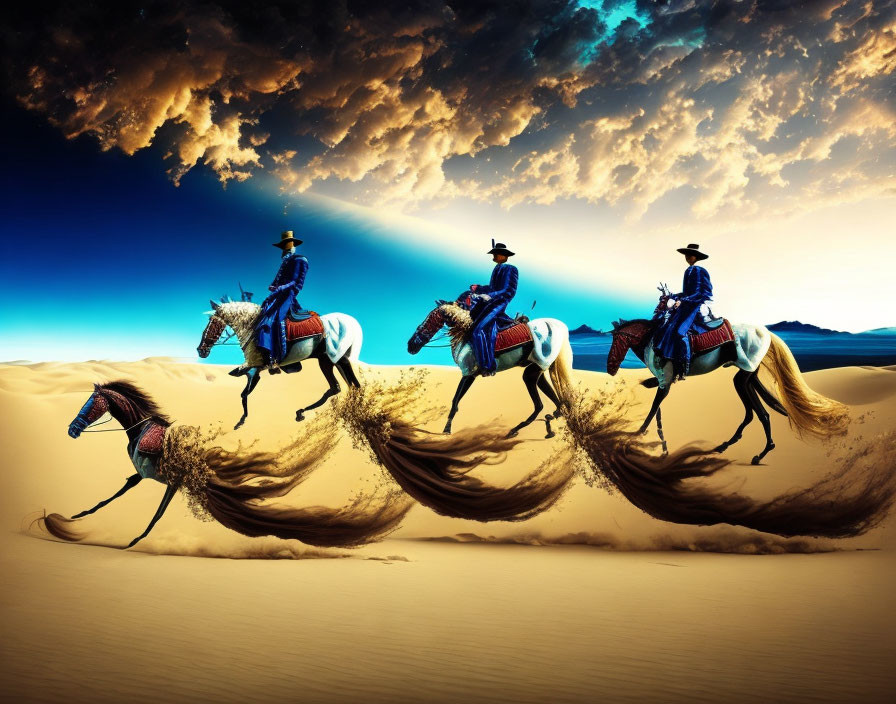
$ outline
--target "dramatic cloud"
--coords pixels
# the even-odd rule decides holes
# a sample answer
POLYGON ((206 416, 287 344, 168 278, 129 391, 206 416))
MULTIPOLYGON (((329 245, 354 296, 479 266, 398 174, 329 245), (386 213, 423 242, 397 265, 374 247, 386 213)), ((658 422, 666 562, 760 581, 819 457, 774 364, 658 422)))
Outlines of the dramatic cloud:
POLYGON ((103 149, 118 148, 130 154, 157 142, 166 148, 174 181, 199 163, 212 167, 224 183, 268 168, 291 191, 320 190, 367 203, 405 205, 461 197, 512 205, 574 198, 620 206, 635 220, 673 196, 687 204, 688 216, 706 219, 798 210, 833 201, 860 199, 896 191, 896 108, 892 89, 896 67, 896 11, 892 2, 832 0, 801 3, 748 0, 733 2, 602 0, 534 0, 526 2, 424 1, 392 3, 150 3, 142 10, 74 5, 23 10, 4 24, 8 83, 21 103, 45 115, 69 136, 94 134, 103 149))

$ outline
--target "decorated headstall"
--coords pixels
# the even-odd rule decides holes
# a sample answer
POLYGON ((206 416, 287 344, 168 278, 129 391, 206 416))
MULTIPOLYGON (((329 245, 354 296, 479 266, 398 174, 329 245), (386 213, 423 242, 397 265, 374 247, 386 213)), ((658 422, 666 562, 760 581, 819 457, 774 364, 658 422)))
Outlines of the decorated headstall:
POLYGON ((408 340, 408 352, 415 355, 425 345, 429 342, 444 324, 444 314, 441 309, 441 305, 446 302, 436 300, 436 306, 416 329, 414 335, 408 340))
POLYGON ((613 341, 607 359, 607 371, 611 376, 617 373, 629 349, 643 346, 645 338, 650 332, 650 325, 642 321, 628 322, 620 321, 613 323, 613 341))
POLYGON ((94 384, 94 392, 85 403, 75 418, 70 424, 69 429, 69 435, 76 438, 83 430, 96 421, 102 416, 109 411, 109 402, 104 393, 112 394, 116 392, 105 391, 101 386, 94 384))
POLYGON ((203 333, 200 344, 197 348, 197 352, 200 358, 204 358, 208 357, 212 346, 216 344, 227 325, 223 319, 214 314, 212 314, 203 333))

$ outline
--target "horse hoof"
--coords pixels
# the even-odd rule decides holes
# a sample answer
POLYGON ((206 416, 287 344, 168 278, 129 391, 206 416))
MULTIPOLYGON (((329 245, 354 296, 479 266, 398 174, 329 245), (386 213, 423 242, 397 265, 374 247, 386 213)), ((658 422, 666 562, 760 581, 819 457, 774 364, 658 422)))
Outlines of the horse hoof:
POLYGON ((448 427, 441 432, 445 435, 450 435, 452 431, 448 427))
POLYGON ((234 430, 236 430, 240 428, 243 424, 245 422, 241 420, 234 426, 234 430))
POLYGON ((727 448, 727 445, 723 444, 718 446, 711 451, 714 453, 720 453, 724 452, 727 448))
POLYGON ((751 464, 755 466, 760 464, 760 457, 757 455, 752 458, 751 464))
POLYGON ((546 434, 545 438, 548 439, 555 437, 556 434, 552 431, 547 434, 546 434))
POLYGON ((510 430, 505 437, 508 438, 513 438, 518 436, 519 432, 516 430, 510 430))
POLYGON ((304 413, 301 409, 296 412, 296 422, 300 422, 304 420, 305 418, 304 413))

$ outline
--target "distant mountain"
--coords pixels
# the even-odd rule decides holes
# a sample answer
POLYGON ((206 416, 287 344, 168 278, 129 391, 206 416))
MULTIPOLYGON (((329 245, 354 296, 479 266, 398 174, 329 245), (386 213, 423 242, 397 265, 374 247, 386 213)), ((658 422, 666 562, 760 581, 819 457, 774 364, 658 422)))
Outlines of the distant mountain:
POLYGON ((610 334, 600 330, 596 330, 587 325, 583 324, 577 328, 569 331, 569 335, 606 335, 610 334))
POLYGON ((872 335, 889 336, 896 336, 896 327, 883 327, 864 331, 860 334, 872 335))
POLYGON ((777 323, 766 326, 768 330, 775 332, 797 332, 814 334, 819 335, 835 335, 852 334, 820 327, 815 325, 803 323, 798 321, 782 321, 777 323))

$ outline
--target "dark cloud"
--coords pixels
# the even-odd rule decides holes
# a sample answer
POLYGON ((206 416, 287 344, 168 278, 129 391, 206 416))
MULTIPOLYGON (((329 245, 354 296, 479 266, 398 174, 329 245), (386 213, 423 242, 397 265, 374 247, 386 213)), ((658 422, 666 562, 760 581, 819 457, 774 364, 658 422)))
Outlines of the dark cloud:
POLYGON ((346 196, 375 201, 409 202, 463 196, 514 203, 574 197, 629 205, 636 216, 682 185, 694 190, 693 213, 707 217, 732 210, 749 214, 767 199, 784 209, 822 197, 854 198, 893 189, 893 174, 879 167, 881 157, 892 159, 895 138, 892 84, 896 52, 896 24, 892 2, 696 2, 692 0, 635 3, 636 11, 619 23, 620 0, 499 2, 418 0, 409 2, 151 3, 132 5, 30 3, 8 11, 3 26, 7 85, 21 103, 52 120, 66 135, 94 134, 103 149, 120 148, 128 154, 160 141, 169 153, 168 169, 175 180, 199 163, 214 169, 222 180, 244 179, 260 169, 272 170, 288 188, 303 190, 320 183, 340 181, 346 196), (790 187, 788 172, 799 172, 798 184, 790 187))

